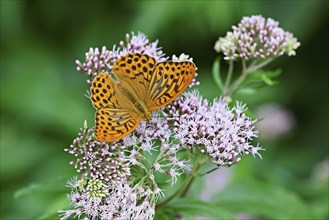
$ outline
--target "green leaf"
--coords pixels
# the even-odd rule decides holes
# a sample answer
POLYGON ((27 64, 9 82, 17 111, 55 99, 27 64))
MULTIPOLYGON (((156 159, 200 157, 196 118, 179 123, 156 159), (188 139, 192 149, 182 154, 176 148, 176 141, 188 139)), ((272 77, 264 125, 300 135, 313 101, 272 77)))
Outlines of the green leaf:
POLYGON ((271 79, 273 79, 277 77, 282 73, 281 69, 278 69, 274 71, 269 71, 259 70, 248 75, 246 82, 247 81, 261 81, 267 84, 268 85, 272 85, 277 84, 277 82, 271 79))
POLYGON ((61 210, 68 206, 68 201, 67 196, 63 195, 56 198, 56 196, 51 203, 48 206, 43 214, 43 215, 38 218, 40 220, 45 220, 58 219, 60 214, 58 211, 59 210, 61 210))
POLYGON ((282 74, 281 73, 281 71, 282 70, 278 69, 274 71, 269 71, 259 70, 248 75, 237 91, 238 95, 251 95, 258 91, 266 86, 272 86, 278 84, 278 82, 272 79, 282 74))
POLYGON ((247 109, 244 113, 249 117, 254 120, 258 119, 257 118, 253 112, 249 109, 247 109))
POLYGON ((195 178, 194 183, 192 185, 191 189, 189 193, 189 197, 196 198, 200 198, 200 196, 204 188, 204 186, 205 178, 195 178))
POLYGON ((251 95, 257 92, 258 90, 257 88, 247 87, 243 88, 239 88, 236 93, 240 95, 251 95))
POLYGON ((14 197, 17 198, 30 195, 36 193, 42 193, 55 192, 59 192, 64 193, 68 191, 65 187, 66 182, 67 180, 66 179, 62 177, 59 177, 48 181, 44 183, 33 183, 25 187, 18 190, 14 193, 14 197))
POLYGON ((271 79, 266 75, 265 74, 261 76, 261 80, 265 83, 270 86, 277 84, 278 84, 278 82, 271 79))
POLYGON ((216 204, 225 209, 234 212, 245 212, 257 216, 261 216, 270 219, 313 219, 314 217, 309 207, 294 193, 277 185, 251 180, 234 183, 224 190, 215 195, 212 201, 216 204))
POLYGON ((209 217, 217 219, 235 219, 233 214, 229 211, 221 207, 220 205, 209 202, 202 201, 198 199, 190 198, 180 198, 175 200, 167 206, 169 207, 167 208, 174 210, 176 214, 177 213, 181 214, 186 217, 201 216, 205 217, 209 217))
POLYGON ((220 75, 220 58, 218 57, 214 62, 212 68, 212 72, 214 80, 216 84, 220 91, 222 91, 223 87, 223 83, 220 75))
POLYGON ((168 207, 164 207, 158 210, 156 210, 154 218, 156 220, 170 220, 174 219, 175 214, 173 210, 168 207))
POLYGON ((262 71, 270 78, 275 78, 282 74, 282 70, 280 69, 276 69, 278 70, 270 71, 262 71))

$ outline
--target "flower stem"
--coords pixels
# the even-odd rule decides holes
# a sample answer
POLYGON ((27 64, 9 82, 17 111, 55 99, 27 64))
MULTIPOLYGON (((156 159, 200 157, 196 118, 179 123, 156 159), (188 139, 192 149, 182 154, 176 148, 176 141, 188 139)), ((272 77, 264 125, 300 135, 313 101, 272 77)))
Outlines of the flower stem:
POLYGON ((198 156, 191 172, 187 177, 182 187, 181 186, 178 190, 165 200, 157 205, 156 208, 157 209, 158 209, 166 205, 167 204, 176 197, 185 197, 189 190, 192 185, 193 181, 195 180, 196 174, 202 166, 206 164, 204 161, 200 161, 200 154, 199 157, 198 156))
POLYGON ((230 96, 235 92, 248 75, 249 74, 256 71, 261 68, 268 64, 269 63, 273 61, 273 58, 270 58, 258 64, 259 65, 252 64, 248 67, 246 67, 246 61, 244 60, 242 60, 242 73, 236 81, 232 83, 231 87, 228 90, 227 94, 224 95, 230 96))
POLYGON ((227 77, 225 81, 225 83, 223 91, 223 95, 225 96, 228 90, 228 88, 230 84, 232 76, 234 64, 232 60, 230 60, 228 72, 227 77))
POLYGON ((181 188, 180 188, 174 193, 162 202, 157 205, 156 208, 157 209, 158 209, 166 205, 167 204, 176 197, 180 195, 181 193, 186 191, 187 186, 191 184, 190 183, 192 180, 193 178, 191 173, 187 178, 185 182, 181 188))
POLYGON ((250 65, 246 70, 247 74, 251 73, 265 66, 269 63, 273 61, 274 59, 275 58, 270 58, 261 63, 257 65, 250 65))
MULTIPOLYGON (((192 185, 193 181, 194 181, 196 176, 194 175, 190 175, 188 180, 187 180, 185 185, 183 189, 182 188, 182 192, 180 196, 181 197, 185 197, 189 190, 192 185)), ((199 164, 197 165, 195 170, 197 171, 201 166, 201 164, 199 164)))
POLYGON ((217 170, 219 168, 217 167, 216 167, 212 169, 197 176, 200 177, 201 177, 210 173, 217 170))
POLYGON ((246 77, 248 74, 247 70, 246 72, 247 67, 246 69, 246 64, 245 60, 242 60, 242 73, 236 81, 234 81, 230 88, 228 90, 227 94, 224 95, 229 96, 233 95, 232 94, 239 86, 246 77))

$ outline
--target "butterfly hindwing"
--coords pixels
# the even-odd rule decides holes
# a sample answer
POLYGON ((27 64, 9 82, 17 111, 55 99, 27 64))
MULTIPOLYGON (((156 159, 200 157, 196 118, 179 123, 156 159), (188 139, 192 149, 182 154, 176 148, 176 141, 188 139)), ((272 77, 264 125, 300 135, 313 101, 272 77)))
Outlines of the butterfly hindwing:
POLYGON ((124 82, 134 89, 135 92, 140 100, 146 103, 147 96, 147 92, 149 88, 149 84, 151 76, 154 70, 156 63, 155 59, 145 54, 134 53, 136 54, 128 54, 119 58, 114 64, 112 70, 115 75, 119 81, 124 82))
POLYGON ((188 86, 194 78, 196 68, 194 64, 188 61, 180 62, 167 61, 165 62, 161 62, 156 64, 154 71, 151 75, 150 83, 147 98, 147 106, 150 111, 158 109, 167 105, 171 102, 175 100, 188 86))
POLYGON ((135 130, 138 125, 140 121, 140 117, 135 117, 129 112, 124 110, 105 107, 97 110, 95 118, 96 125, 95 130, 95 136, 99 141, 110 142, 116 141, 126 136, 135 130))

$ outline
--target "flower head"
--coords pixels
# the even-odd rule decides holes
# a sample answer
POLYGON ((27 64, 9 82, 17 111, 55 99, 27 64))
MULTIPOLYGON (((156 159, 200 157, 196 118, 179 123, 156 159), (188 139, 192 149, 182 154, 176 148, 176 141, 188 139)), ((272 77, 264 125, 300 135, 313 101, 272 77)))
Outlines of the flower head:
POLYGON ((158 47, 158 40, 151 42, 149 40, 145 34, 140 32, 136 35, 132 32, 131 35, 127 34, 126 35, 126 43, 123 42, 125 41, 120 41, 120 47, 116 48, 116 46, 113 47, 113 49, 110 54, 111 54, 111 63, 114 63, 118 58, 127 54, 128 53, 139 53, 146 54, 154 58, 159 62, 167 60, 169 58, 166 58, 164 53, 161 49, 161 47, 158 47))
POLYGON ((85 62, 81 64, 81 61, 77 60, 76 59, 77 71, 86 74, 88 77, 87 84, 91 84, 92 79, 98 74, 102 72, 106 72, 108 70, 108 66, 107 66, 110 60, 110 51, 107 50, 106 46, 103 46, 101 51, 97 48, 90 48, 88 52, 85 53, 85 62))
MULTIPOLYGON (((191 171, 189 161, 183 160, 178 157, 176 153, 180 150, 180 146, 172 142, 170 138, 172 136, 172 132, 166 120, 160 116, 160 112, 158 111, 154 113, 150 122, 144 122, 143 120, 134 132, 117 143, 127 146, 124 148, 129 149, 133 146, 132 150, 126 150, 127 160, 131 165, 135 165, 139 167, 145 168, 143 161, 152 164, 152 166, 149 170, 149 176, 152 183, 152 188, 155 193, 158 189, 158 185, 154 179, 154 173, 157 172, 168 175, 170 177, 169 181, 173 184, 175 184, 178 177, 182 174, 191 171), (153 151, 158 154, 157 159, 151 163, 151 161, 146 161, 145 152, 152 154, 153 151)), ((163 193, 159 190, 159 197, 163 193)))
POLYGON ((155 211, 155 205, 152 201, 152 194, 147 194, 148 190, 139 186, 132 187, 126 180, 116 183, 110 183, 106 185, 96 180, 91 180, 92 183, 83 184, 78 189, 74 188, 68 196, 74 209, 60 211, 62 216, 61 220, 65 220, 77 216, 85 217, 89 219, 115 219, 119 220, 128 219, 153 219, 155 211), (102 197, 94 197, 89 193, 95 191, 95 189, 99 190, 102 189, 102 197))
POLYGON ((266 19, 259 15, 258 16, 244 17, 238 25, 232 27, 233 31, 227 33, 225 37, 220 37, 216 43, 214 49, 218 52, 223 52, 225 60, 231 60, 242 59, 247 60, 257 58, 265 59, 271 57, 277 57, 286 54, 291 56, 296 54, 295 50, 300 46, 300 44, 292 33, 284 31, 283 29, 279 27, 279 23, 271 18, 266 19))
POLYGON ((85 62, 82 62, 76 59, 77 71, 87 75, 88 77, 87 83, 90 84, 94 77, 99 74, 103 72, 110 72, 115 61, 121 57, 129 53, 141 53, 146 54, 153 57, 159 62, 164 61, 168 59, 158 45, 158 40, 151 43, 145 34, 140 32, 136 36, 132 31, 131 35, 126 33, 126 44, 124 41, 120 41, 119 46, 114 45, 110 52, 105 45, 100 51, 98 48, 90 48, 88 52, 85 53, 85 62))
POLYGON ((109 143, 101 142, 95 139, 94 134, 94 130, 89 128, 85 122, 85 126, 80 130, 82 131, 79 135, 73 142, 73 143, 66 151, 75 156, 75 161, 70 162, 76 168, 78 173, 82 173, 86 178, 96 178, 101 180, 105 182, 111 181, 112 182, 119 181, 123 178, 130 174, 129 164, 126 162, 125 157, 122 151, 124 148, 124 146, 109 143))
POLYGON ((240 161, 239 155, 245 155, 250 153, 253 155, 259 155, 258 151, 262 149, 257 146, 253 146, 250 142, 258 135, 258 131, 254 129, 255 120, 253 120, 245 114, 246 106, 237 101, 235 108, 229 108, 228 103, 221 98, 214 100, 212 104, 203 98, 195 91, 186 93, 183 97, 176 101, 168 107, 167 116, 168 123, 171 123, 174 128, 175 138, 181 142, 181 145, 197 146, 201 152, 210 156, 215 164, 219 166, 230 166, 240 161))
POLYGON ((100 200, 104 197, 108 195, 108 186, 98 179, 94 178, 89 180, 83 179, 80 181, 79 182, 79 186, 78 186, 81 191, 85 191, 89 200, 100 200))

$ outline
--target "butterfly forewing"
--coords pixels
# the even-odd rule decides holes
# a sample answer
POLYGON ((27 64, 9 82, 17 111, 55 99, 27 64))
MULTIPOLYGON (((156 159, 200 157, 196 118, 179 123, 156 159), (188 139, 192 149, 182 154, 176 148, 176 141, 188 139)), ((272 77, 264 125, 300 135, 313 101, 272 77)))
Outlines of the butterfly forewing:
POLYGON ((194 78, 196 66, 193 63, 188 61, 180 62, 166 61, 168 62, 161 62, 156 64, 154 71, 151 75, 150 83, 148 92, 147 97, 147 106, 151 112, 152 111, 158 109, 167 105, 178 97, 188 86, 194 78))
POLYGON ((130 86, 135 92, 140 100, 146 103, 147 99, 147 92, 149 88, 149 84, 151 76, 155 67, 156 63, 155 59, 145 54, 140 54, 136 53, 134 54, 128 54, 118 59, 114 64, 112 70, 115 75, 119 81, 124 82, 130 85, 130 86))
POLYGON ((91 92, 91 98, 93 105, 96 109, 103 107, 107 107, 118 108, 119 106, 119 101, 117 96, 116 95, 115 87, 113 79, 106 73, 101 73, 100 75, 96 76, 92 83, 92 86, 90 90, 91 92))

